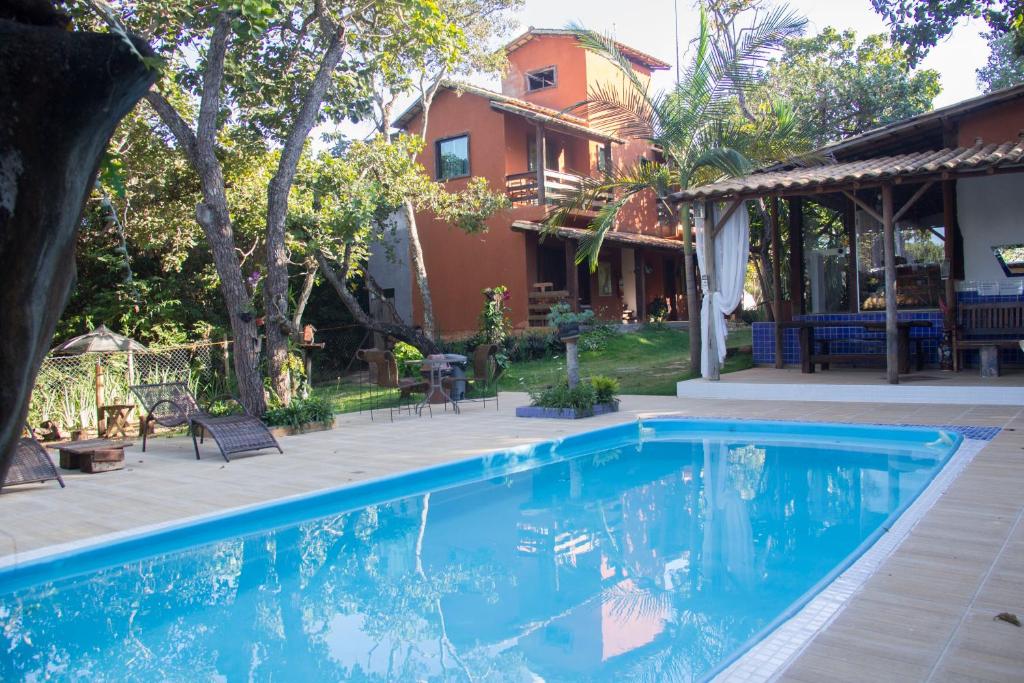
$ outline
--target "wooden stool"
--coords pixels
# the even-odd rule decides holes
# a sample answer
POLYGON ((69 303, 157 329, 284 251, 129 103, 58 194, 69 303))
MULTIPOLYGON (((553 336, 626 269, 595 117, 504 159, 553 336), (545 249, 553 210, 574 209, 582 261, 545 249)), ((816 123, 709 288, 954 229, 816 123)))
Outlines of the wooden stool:
POLYGON ((100 413, 105 424, 105 428, 102 435, 108 438, 118 436, 127 436, 128 418, 135 406, 126 404, 124 405, 109 405, 101 406, 100 413))
POLYGON ((96 473, 124 469, 124 447, 134 445, 130 442, 96 439, 69 443, 53 446, 59 450, 59 466, 64 469, 80 469, 85 473, 96 473))

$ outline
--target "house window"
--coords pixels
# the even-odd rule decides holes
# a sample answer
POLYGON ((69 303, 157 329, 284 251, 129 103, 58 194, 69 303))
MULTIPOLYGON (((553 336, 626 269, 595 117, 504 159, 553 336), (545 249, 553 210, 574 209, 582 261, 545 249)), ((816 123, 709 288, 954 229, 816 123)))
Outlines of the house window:
POLYGON ((599 261, 597 273, 598 287, 598 292, 600 296, 613 296, 612 268, 610 263, 605 261, 599 261))
POLYGON ((611 170, 611 144, 600 145, 598 149, 597 162, 598 172, 606 173, 611 170))
MULTIPOLYGON (((556 170, 560 170, 561 164, 560 165, 561 148, 558 144, 547 138, 545 145, 546 156, 545 169, 556 170)), ((527 171, 532 172, 537 170, 537 142, 535 133, 529 133, 527 139, 527 171)))
POLYGON ((469 176, 470 172, 469 151, 469 139, 468 134, 436 141, 436 176, 438 180, 447 180, 469 176))
POLYGON ((527 91, 531 92, 556 86, 556 68, 553 66, 527 73, 526 78, 527 91))

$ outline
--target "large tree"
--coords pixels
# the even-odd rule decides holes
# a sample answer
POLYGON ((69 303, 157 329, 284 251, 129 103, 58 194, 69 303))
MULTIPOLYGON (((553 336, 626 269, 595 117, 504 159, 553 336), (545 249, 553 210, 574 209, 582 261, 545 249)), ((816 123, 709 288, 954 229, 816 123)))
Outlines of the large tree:
POLYGON ((4 265, 4 286, 0 294, 0 327, 3 331, 0 356, 0 482, 4 479, 27 415, 30 393, 75 277, 74 246, 84 202, 94 184, 102 153, 119 120, 130 110, 157 76, 145 62, 151 54, 144 42, 126 36, 67 30, 69 21, 48 2, 25 0, 18 3, 0 3, 0 260, 4 265))
POLYGON ((828 26, 819 35, 787 41, 783 55, 771 62, 765 81, 758 91, 760 99, 788 101, 794 108, 812 142, 816 145, 838 140, 895 121, 910 117, 930 110, 934 99, 941 90, 938 73, 933 70, 912 71, 909 61, 900 49, 891 45, 883 34, 869 35, 858 43, 855 33, 849 30, 840 32, 828 26))
POLYGON ((871 0, 873 6, 891 27, 893 40, 905 47, 912 65, 916 65, 938 42, 948 37, 960 20, 967 18, 979 18, 985 21, 994 36, 1008 36, 1014 52, 1019 55, 1024 53, 1024 0, 871 0))
POLYGON ((253 145, 272 145, 278 149, 278 163, 266 186, 264 299, 268 364, 273 386, 280 399, 288 401, 290 390, 286 368, 289 335, 294 332, 288 301, 288 255, 284 237, 288 195, 299 159, 316 124, 363 116, 369 111, 369 74, 387 64, 395 63, 403 51, 424 42, 450 44, 462 40, 458 30, 447 21, 431 0, 296 0, 287 4, 276 0, 230 0, 212 5, 146 0, 116 6, 124 23, 150 38, 166 62, 167 77, 146 98, 199 177, 202 199, 195 212, 212 252, 235 343, 235 366, 241 400, 250 413, 262 413, 265 407, 259 362, 256 303, 242 271, 224 169, 224 157, 234 152, 222 138, 229 124, 247 130, 253 145))
POLYGON ((1024 83, 1024 57, 1014 49, 1012 37, 1007 35, 997 35, 989 33, 987 37, 990 52, 985 65, 977 70, 977 82, 986 93, 1024 83))

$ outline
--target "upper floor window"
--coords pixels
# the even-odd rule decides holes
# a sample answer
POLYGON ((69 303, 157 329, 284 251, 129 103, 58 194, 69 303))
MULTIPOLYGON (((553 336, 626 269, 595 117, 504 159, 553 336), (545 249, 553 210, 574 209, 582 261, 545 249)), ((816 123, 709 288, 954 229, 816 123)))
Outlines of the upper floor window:
POLYGON ((556 86, 556 68, 553 66, 527 73, 526 78, 527 91, 531 92, 556 86))
POLYGON ((469 135, 463 135, 440 140, 436 142, 436 176, 438 180, 447 180, 465 177, 470 175, 469 149, 469 135))

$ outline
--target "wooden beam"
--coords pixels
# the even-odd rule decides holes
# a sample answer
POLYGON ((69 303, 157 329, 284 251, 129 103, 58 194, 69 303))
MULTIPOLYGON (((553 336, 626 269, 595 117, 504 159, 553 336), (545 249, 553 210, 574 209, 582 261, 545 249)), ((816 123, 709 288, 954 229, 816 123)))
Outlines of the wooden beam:
POLYGON ((889 384, 899 384, 898 364, 897 291, 895 257, 895 246, 893 202, 892 189, 890 185, 882 186, 883 245, 885 268, 886 343, 887 375, 889 384))
POLYGON ((579 312, 579 290, 578 267, 575 260, 576 252, 576 241, 567 238, 563 240, 566 275, 566 288, 568 292, 570 306, 574 312, 579 312))
MULTIPOLYGON (((716 281, 715 254, 714 246, 715 237, 712 231, 707 228, 714 224, 714 202, 705 200, 704 205, 705 214, 703 242, 704 263, 706 272, 702 275, 705 293, 717 291, 716 281)), ((720 367, 716 337, 710 329, 701 331, 708 336, 708 358, 706 359, 709 369, 706 379, 716 381, 720 379, 720 367)), ((711 310, 708 317, 710 322, 717 315, 717 311, 711 310)))
POLYGON ((645 274, 644 251, 639 248, 635 248, 634 251, 636 310, 637 322, 641 323, 645 322, 646 316, 646 279, 645 274))
POLYGON ((789 239, 790 261, 790 293, 793 315, 801 315, 805 313, 804 294, 804 286, 803 225, 802 199, 798 197, 789 198, 789 239))
POLYGON ((951 333, 955 327, 957 318, 957 305, 956 280, 962 278, 962 246, 956 210, 956 181, 951 180, 942 182, 944 240, 944 257, 948 265, 948 276, 945 281, 945 291, 946 307, 944 319, 944 328, 947 333, 951 333))
POLYGON ((848 301, 848 310, 852 313, 857 313, 859 309, 859 295, 858 286, 855 214, 855 205, 851 202, 847 202, 843 209, 842 218, 847 240, 849 251, 847 262, 846 280, 848 301))
POLYGON ((720 219, 715 223, 712 235, 713 238, 717 238, 723 228, 724 228, 725 224, 736 210, 743 204, 743 200, 737 199, 730 205, 720 219))
POLYGON ((845 190, 841 192, 857 206, 867 213, 879 223, 884 223, 883 218, 880 214, 867 204, 861 200, 854 194, 845 190))
POLYGON ((775 357, 775 367, 780 370, 784 365, 783 351, 784 347, 784 331, 781 326, 782 318, 782 287, 781 270, 782 256, 779 214, 779 200, 777 196, 770 199, 769 223, 771 231, 772 263, 773 316, 775 323, 774 327, 775 357))
POLYGON ((934 181, 928 181, 922 185, 918 189, 904 205, 896 213, 893 218, 894 222, 899 221, 906 213, 920 198, 924 193, 934 185, 934 181))
POLYGON ((537 123, 535 133, 535 153, 536 157, 535 162, 537 178, 537 192, 538 206, 546 205, 545 178, 546 150, 546 139, 544 125, 537 123))

